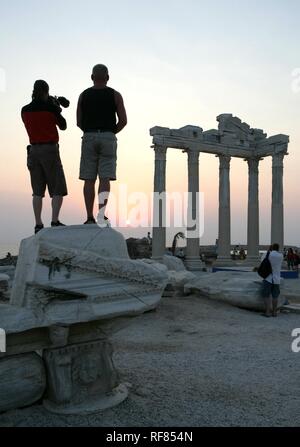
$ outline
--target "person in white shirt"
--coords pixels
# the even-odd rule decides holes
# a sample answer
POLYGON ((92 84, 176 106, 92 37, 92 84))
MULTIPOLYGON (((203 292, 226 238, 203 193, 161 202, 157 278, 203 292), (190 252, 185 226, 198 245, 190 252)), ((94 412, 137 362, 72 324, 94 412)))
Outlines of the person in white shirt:
POLYGON ((273 244, 271 247, 271 251, 269 255, 269 260, 271 264, 272 269, 272 273, 263 281, 263 289, 262 293, 265 301, 266 311, 264 316, 269 317, 277 317, 278 307, 278 299, 280 295, 281 274, 281 270, 283 261, 283 255, 279 251, 279 244, 273 244))

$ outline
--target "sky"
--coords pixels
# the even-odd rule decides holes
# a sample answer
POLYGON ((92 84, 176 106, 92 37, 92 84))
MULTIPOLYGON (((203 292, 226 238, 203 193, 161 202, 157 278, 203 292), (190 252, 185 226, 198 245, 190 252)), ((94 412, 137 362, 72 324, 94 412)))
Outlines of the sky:
MULTIPOLYGON (((76 126, 76 105, 79 94, 91 85, 90 76, 92 67, 97 63, 105 63, 110 69, 110 85, 122 94, 128 114, 128 126, 118 137, 118 181, 113 186, 113 192, 117 197, 120 185, 126 185, 128 192, 143 192, 150 196, 153 190, 154 156, 149 129, 157 125, 178 129, 188 124, 200 126, 206 130, 217 127, 216 117, 222 113, 231 113, 256 128, 262 128, 270 135, 282 133, 290 136, 289 156, 285 160, 284 192, 285 196, 285 243, 300 245, 299 223, 300 219, 299 199, 300 147, 300 60, 299 51, 300 29, 300 2, 296 0, 217 0, 213 2, 188 0, 119 1, 105 2, 97 0, 75 1, 16 0, 12 2, 0 1, 0 245, 18 245, 21 239, 31 235, 34 224, 31 203, 31 188, 26 163, 26 147, 28 139, 19 114, 22 106, 30 102, 33 83, 36 79, 44 79, 49 83, 52 95, 63 95, 70 99, 71 107, 63 112, 68 122, 68 130, 61 134, 61 155, 68 183, 69 194, 64 204, 60 220, 67 224, 82 223, 86 219, 82 193, 82 182, 78 179, 80 156, 81 132, 76 126)), ((218 160, 212 155, 200 154, 200 189, 205 199, 203 244, 215 243, 218 231, 218 160)), ((232 242, 245 244, 247 231, 247 201, 248 175, 247 162, 233 158, 231 171, 232 227, 232 242)), ((260 162, 260 239, 262 244, 270 244, 271 196, 271 158, 260 162)), ((167 156, 167 190, 171 191, 187 191, 187 155, 170 149, 167 156)), ((51 219, 49 197, 44 204, 44 219, 46 226, 51 219)), ((147 229, 129 229, 123 234, 137 236, 147 234, 147 229)))

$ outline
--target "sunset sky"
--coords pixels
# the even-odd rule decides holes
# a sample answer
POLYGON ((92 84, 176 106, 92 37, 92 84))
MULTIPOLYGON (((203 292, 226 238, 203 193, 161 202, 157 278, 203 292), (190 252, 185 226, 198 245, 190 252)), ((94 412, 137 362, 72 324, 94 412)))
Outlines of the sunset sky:
MULTIPOLYGON (((60 217, 65 224, 82 223, 86 218, 82 194, 82 183, 78 179, 81 137, 81 132, 76 126, 75 116, 77 99, 80 93, 90 85, 90 72, 95 63, 104 63, 109 67, 111 78, 109 85, 122 93, 128 113, 129 125, 119 136, 118 182, 114 184, 113 191, 117 192, 120 184, 126 184, 130 192, 152 192, 154 160, 149 129, 156 125, 177 128, 190 124, 200 126, 206 130, 217 126, 216 117, 222 113, 231 113, 257 128, 262 128, 270 135, 281 133, 290 135, 289 157, 285 159, 285 243, 300 245, 299 223, 300 219, 300 79, 300 72, 294 71, 300 67, 299 39, 300 2, 296 0, 217 0, 213 2, 190 0, 119 1, 105 2, 97 0, 73 1, 16 0, 11 2, 1 0, 0 5, 0 123, 0 152, 0 245, 18 244, 21 239, 32 234, 34 224, 31 203, 31 190, 26 163, 27 136, 20 117, 21 107, 30 101, 33 83, 37 79, 45 79, 50 85, 51 93, 68 97, 71 101, 71 107, 63 112, 68 122, 68 130, 61 134, 61 155, 68 183, 69 193, 60 217)), ((218 201, 218 161, 213 155, 200 156, 200 173, 201 189, 205 197, 205 229, 202 244, 214 243, 217 237, 218 201)), ((247 228, 247 164, 242 160, 233 160, 231 174, 232 196, 232 243, 245 243, 247 228)), ((271 179, 271 158, 260 162, 261 243, 270 243, 271 179)), ((179 151, 168 150, 168 191, 187 191, 187 157, 179 151)), ((48 225, 50 218, 48 196, 45 202, 44 222, 48 225)), ((132 236, 147 234, 147 230, 131 231, 132 236)))

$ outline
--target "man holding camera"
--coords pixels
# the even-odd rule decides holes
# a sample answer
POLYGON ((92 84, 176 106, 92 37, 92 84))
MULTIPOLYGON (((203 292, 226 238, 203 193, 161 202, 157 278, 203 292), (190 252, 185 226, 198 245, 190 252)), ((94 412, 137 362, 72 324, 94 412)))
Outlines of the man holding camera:
POLYGON ((77 110, 77 125, 84 133, 83 138, 80 171, 80 179, 84 181, 84 195, 87 214, 87 220, 84 224, 97 224, 93 213, 95 197, 95 185, 98 175, 100 179, 99 192, 99 205, 98 226, 103 227, 110 226, 109 220, 105 215, 105 211, 108 201, 110 190, 110 182, 116 180, 117 149, 117 141, 116 134, 120 132, 127 124, 127 117, 122 95, 107 85, 109 78, 108 68, 100 63, 93 68, 92 78, 94 86, 86 90, 80 95, 77 110))
POLYGON ((66 130, 67 126, 66 121, 61 114, 61 103, 65 108, 70 104, 63 97, 60 102, 55 98, 49 96, 49 86, 44 80, 39 80, 35 82, 31 103, 22 108, 22 119, 26 128, 30 141, 30 146, 27 147, 28 152, 27 163, 31 178, 31 183, 33 191, 33 208, 36 220, 35 233, 37 233, 44 228, 41 216, 42 210, 43 199, 45 195, 46 187, 48 187, 49 194, 52 199, 52 218, 51 227, 65 226, 59 220, 59 214, 63 201, 63 197, 68 195, 65 177, 59 153, 59 136, 57 126, 61 130, 66 130))

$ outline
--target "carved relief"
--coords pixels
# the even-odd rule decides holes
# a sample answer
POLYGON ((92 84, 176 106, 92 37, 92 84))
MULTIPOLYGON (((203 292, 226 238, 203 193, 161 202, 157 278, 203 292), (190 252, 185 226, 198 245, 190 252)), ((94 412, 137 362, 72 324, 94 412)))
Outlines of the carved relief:
POLYGON ((45 352, 44 357, 48 375, 49 387, 46 405, 56 406, 57 410, 68 410, 68 408, 79 404, 88 403, 91 397, 94 399, 103 397, 107 393, 112 392, 112 390, 118 386, 118 375, 114 367, 112 360, 112 348, 109 342, 101 340, 89 343, 84 343, 67 347, 62 349, 49 350, 45 352))

